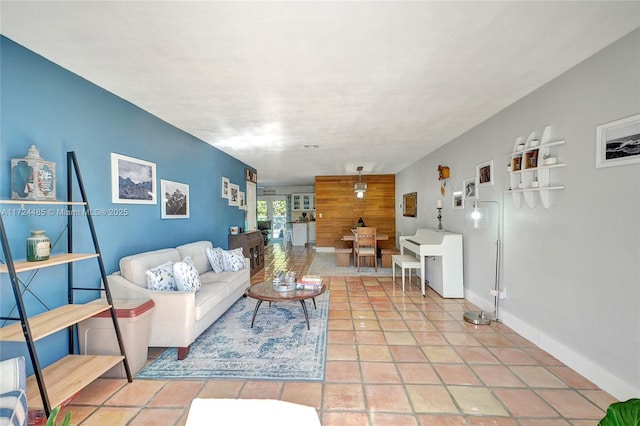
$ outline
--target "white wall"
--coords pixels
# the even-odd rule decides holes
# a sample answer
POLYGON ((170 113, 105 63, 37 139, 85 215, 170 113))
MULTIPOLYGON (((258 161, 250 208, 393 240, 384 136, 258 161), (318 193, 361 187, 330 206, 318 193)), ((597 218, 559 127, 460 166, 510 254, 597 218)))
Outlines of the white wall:
POLYGON ((617 398, 622 400, 640 396, 640 164, 595 169, 596 126, 640 112, 640 30, 636 30, 523 99, 399 173, 396 180, 397 230, 412 235, 418 227, 436 227, 436 199, 443 198, 444 229, 464 234, 465 276, 465 297, 483 309, 492 310, 493 300, 488 293, 493 284, 494 230, 473 231, 464 227, 463 210, 452 210, 451 190, 461 188, 463 179, 474 176, 477 164, 493 159, 495 170, 495 186, 480 188, 480 199, 504 201, 504 235, 502 271, 502 286, 507 289, 507 297, 500 305, 500 316, 505 324, 550 353, 617 398), (503 193, 510 186, 506 171, 507 157, 518 136, 527 137, 531 131, 541 132, 546 125, 551 125, 553 138, 566 139, 566 144, 557 148, 559 160, 567 166, 551 170, 551 184, 564 184, 567 189, 553 193, 550 208, 515 207, 510 196, 503 193), (404 218, 400 207, 403 193, 418 191, 418 218, 404 218), (451 166, 451 173, 445 197, 441 197, 437 171, 438 164, 451 166))

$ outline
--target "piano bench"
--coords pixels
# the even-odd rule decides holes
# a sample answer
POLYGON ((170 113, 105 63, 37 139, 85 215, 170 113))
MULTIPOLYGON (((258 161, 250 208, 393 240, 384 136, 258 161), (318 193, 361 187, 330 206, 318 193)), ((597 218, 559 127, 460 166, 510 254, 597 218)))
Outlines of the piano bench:
POLYGON ((346 243, 348 242, 338 240, 334 242, 334 250, 336 254, 336 267, 349 267, 350 265, 351 254, 353 250, 350 244, 346 243))
POLYGON ((419 269, 421 266, 419 260, 413 256, 409 255, 396 255, 391 256, 393 264, 392 279, 395 284, 395 270, 397 264, 402 270, 402 287, 403 293, 405 290, 405 269, 409 269, 409 285, 411 285, 411 269, 419 269))

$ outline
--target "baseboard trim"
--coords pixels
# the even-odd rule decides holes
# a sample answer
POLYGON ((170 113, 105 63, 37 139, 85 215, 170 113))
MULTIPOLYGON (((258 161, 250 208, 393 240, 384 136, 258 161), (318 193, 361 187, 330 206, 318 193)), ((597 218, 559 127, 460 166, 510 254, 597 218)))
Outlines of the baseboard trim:
MULTIPOLYGON (((599 365, 588 359, 571 348, 557 341, 511 313, 507 310, 501 309, 498 316, 502 322, 520 335, 548 353, 617 399, 623 401, 632 398, 636 398, 640 391, 604 369, 599 365)), ((465 299, 486 311, 493 312, 492 302, 465 289, 465 299)))

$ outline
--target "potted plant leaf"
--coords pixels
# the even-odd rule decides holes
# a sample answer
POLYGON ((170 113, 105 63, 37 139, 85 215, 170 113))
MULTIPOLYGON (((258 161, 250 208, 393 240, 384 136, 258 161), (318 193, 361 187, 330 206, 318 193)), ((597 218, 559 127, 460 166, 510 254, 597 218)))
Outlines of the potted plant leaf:
POLYGON ((635 398, 622 402, 617 402, 610 405, 604 418, 599 421, 598 426, 640 426, 640 399, 635 398))

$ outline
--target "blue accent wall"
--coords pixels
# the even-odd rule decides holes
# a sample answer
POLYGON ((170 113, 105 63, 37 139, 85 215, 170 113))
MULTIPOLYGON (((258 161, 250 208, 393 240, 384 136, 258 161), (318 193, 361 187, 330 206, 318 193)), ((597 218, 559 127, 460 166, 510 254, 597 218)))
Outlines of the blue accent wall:
MULTIPOLYGON (((58 200, 66 200, 66 152, 76 152, 90 206, 94 211, 103 210, 107 213, 93 217, 107 274, 117 271, 120 257, 138 252, 175 246, 198 240, 210 240, 216 246, 226 248, 229 226, 244 226, 244 211, 228 205, 228 200, 221 198, 221 177, 226 177, 245 191, 244 163, 167 123, 155 116, 55 64, 0 35, 0 199, 10 199, 10 159, 25 157, 32 143, 39 149, 42 158, 56 163, 58 200), (189 185, 190 218, 186 219, 161 219, 161 205, 113 204, 111 197, 111 152, 155 163, 159 195, 161 178, 189 185)), ((62 235, 53 253, 66 251, 65 217, 57 213, 57 208, 43 212, 27 207, 31 215, 18 217, 12 205, 0 204, 14 259, 26 259, 26 240, 31 229, 44 229, 53 242, 62 235)), ((38 271, 25 294, 26 309, 31 314, 38 313, 66 302, 66 266, 38 271)), ((100 282, 99 270, 94 259, 74 264, 76 286, 98 287, 100 282)), ((66 333, 62 332, 40 342, 44 347, 41 363, 46 366, 66 353, 66 333)), ((93 251, 86 218, 77 217, 74 228, 74 252, 93 251)), ((0 276, 0 314, 5 317, 13 313, 14 299, 7 273, 0 276)), ((24 351, 24 344, 9 344, 2 342, 0 346, 0 358, 4 359, 24 351)), ((98 292, 76 292, 76 301, 81 302, 97 297, 98 292)), ((20 277, 26 285, 33 274, 26 273, 20 277)), ((74 199, 79 200, 80 196, 75 183, 74 199)))

